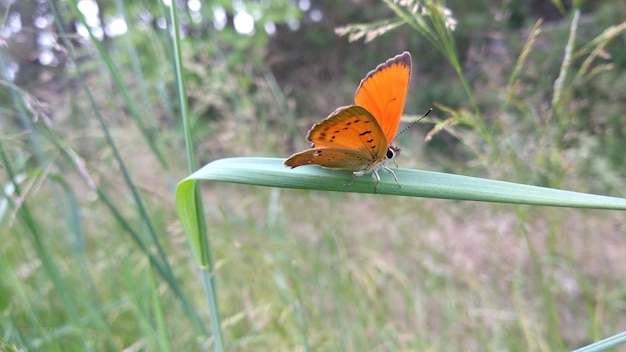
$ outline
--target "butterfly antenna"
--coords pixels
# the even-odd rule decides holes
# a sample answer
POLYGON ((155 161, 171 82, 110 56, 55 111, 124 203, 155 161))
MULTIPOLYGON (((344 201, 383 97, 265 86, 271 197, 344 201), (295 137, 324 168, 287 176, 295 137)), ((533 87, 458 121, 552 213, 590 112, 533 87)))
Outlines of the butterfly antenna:
POLYGON ((424 118, 430 114, 430 111, 431 113, 433 109, 432 108, 428 108, 430 109, 422 116, 417 120, 411 123, 398 133, 396 135, 394 138, 394 140, 403 133, 405 132, 416 124, 424 118))

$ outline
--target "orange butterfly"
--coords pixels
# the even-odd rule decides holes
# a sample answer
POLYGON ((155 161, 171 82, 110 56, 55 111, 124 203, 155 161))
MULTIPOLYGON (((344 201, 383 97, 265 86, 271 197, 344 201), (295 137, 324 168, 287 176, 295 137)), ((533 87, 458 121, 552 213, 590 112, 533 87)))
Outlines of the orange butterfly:
POLYGON ((285 165, 293 168, 304 165, 314 164, 331 169, 343 169, 353 171, 352 180, 344 186, 349 186, 356 176, 372 173, 376 180, 375 192, 380 181, 378 170, 382 169, 391 173, 400 188, 396 174, 387 166, 387 162, 396 158, 400 152, 400 148, 391 145, 395 137, 406 100, 411 71, 411 56, 407 51, 379 65, 361 81, 355 95, 355 104, 339 108, 318 124, 313 125, 306 138, 312 143, 311 148, 293 155, 284 161, 285 165))

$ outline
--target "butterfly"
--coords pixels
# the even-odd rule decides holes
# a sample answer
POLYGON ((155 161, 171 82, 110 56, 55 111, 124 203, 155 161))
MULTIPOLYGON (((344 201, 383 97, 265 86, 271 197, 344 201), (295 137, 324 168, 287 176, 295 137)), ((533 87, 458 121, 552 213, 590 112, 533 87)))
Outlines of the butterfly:
POLYGON ((381 178, 377 172, 382 169, 392 174, 397 184, 401 187, 395 172, 387 166, 387 162, 396 160, 400 152, 400 148, 392 146, 399 124, 405 103, 411 74, 411 54, 405 51, 381 64, 367 74, 358 87, 355 96, 355 105, 345 106, 337 109, 321 122, 312 126, 306 138, 312 143, 311 148, 295 154, 284 161, 284 165, 293 168, 305 165, 314 164, 325 168, 351 170, 353 179, 343 186, 351 185, 355 176, 361 176, 371 172, 376 180, 375 193, 381 178))

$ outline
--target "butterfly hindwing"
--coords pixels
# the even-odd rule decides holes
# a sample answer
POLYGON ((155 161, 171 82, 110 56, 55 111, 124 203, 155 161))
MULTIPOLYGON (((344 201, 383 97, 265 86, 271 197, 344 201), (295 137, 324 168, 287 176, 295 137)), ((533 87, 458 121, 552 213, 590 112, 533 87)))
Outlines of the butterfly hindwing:
POLYGON ((316 148, 309 149, 293 155, 283 163, 292 168, 299 166, 314 164, 331 169, 340 169, 356 171, 362 170, 366 165, 370 165, 372 161, 371 156, 363 152, 354 150, 337 148, 316 148))
POLYGON ((407 51, 396 56, 377 66, 374 70, 370 71, 367 75, 361 82, 355 94, 355 104, 363 107, 373 115, 375 116, 386 137, 387 142, 391 144, 397 131, 405 103, 408 90, 411 73, 411 56, 407 51))

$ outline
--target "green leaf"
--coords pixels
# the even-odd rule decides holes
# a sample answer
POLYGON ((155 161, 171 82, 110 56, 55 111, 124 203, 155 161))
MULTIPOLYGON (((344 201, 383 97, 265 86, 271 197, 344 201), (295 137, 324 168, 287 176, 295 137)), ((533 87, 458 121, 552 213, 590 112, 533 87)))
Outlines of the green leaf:
MULTIPOLYGON (((370 176, 356 177, 352 186, 344 186, 352 177, 349 171, 329 170, 316 166, 305 166, 294 169, 287 168, 282 163, 284 159, 274 158, 227 158, 211 162, 179 183, 176 193, 176 201, 178 212, 194 253, 201 266, 206 267, 206 253, 202 253, 201 234, 196 220, 199 216, 193 195, 196 180, 206 180, 275 187, 346 192, 375 193, 375 180, 370 176)), ((377 194, 393 195, 520 204, 603 209, 626 210, 626 199, 561 190, 494 180, 428 171, 398 168, 394 170, 402 187, 397 185, 390 174, 382 172, 377 194)))
POLYGON ((577 349, 572 352, 588 352, 603 351, 617 346, 626 343, 626 332, 622 332, 602 340, 578 349, 577 349))

